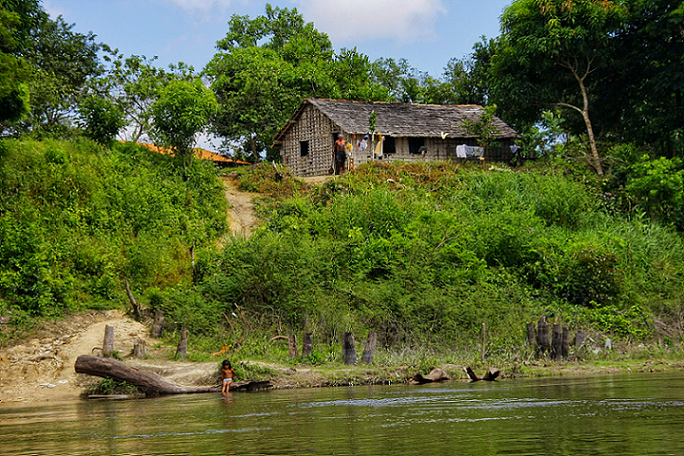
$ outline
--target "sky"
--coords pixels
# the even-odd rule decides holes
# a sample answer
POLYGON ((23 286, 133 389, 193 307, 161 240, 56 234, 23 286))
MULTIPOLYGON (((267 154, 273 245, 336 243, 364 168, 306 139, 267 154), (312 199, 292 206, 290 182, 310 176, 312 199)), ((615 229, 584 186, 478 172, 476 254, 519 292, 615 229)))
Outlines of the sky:
POLYGON ((307 22, 313 22, 316 28, 329 36, 335 49, 354 48, 374 61, 380 58, 407 59, 410 65, 435 77, 441 76, 448 61, 453 58, 459 59, 472 52, 472 47, 483 36, 493 38, 499 35, 499 19, 505 7, 511 4, 512 0, 273 0, 269 2, 258 0, 43 0, 43 8, 54 18, 61 14, 67 23, 75 25, 73 30, 82 33, 93 32, 97 37, 97 41, 118 49, 124 56, 143 55, 149 58, 157 56, 156 65, 164 68, 173 63, 183 62, 201 71, 217 51, 215 45, 228 31, 227 23, 233 14, 248 15, 251 19, 264 14, 266 3, 283 8, 296 8, 307 22))

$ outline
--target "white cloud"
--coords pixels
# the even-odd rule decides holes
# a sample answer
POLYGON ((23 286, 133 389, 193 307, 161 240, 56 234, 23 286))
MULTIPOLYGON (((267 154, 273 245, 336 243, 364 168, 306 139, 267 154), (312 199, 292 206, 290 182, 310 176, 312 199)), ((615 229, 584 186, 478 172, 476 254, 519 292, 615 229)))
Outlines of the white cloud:
POLYGON ((429 41, 435 37, 434 24, 439 17, 447 12, 443 0, 293 0, 307 21, 313 21, 317 29, 328 34, 333 42, 350 40, 359 41, 375 39, 396 39, 402 42, 429 41))
POLYGON ((53 20, 57 18, 59 16, 64 14, 64 10, 55 5, 51 2, 52 1, 47 0, 45 1, 44 1, 42 6, 43 8, 49 15, 53 20))

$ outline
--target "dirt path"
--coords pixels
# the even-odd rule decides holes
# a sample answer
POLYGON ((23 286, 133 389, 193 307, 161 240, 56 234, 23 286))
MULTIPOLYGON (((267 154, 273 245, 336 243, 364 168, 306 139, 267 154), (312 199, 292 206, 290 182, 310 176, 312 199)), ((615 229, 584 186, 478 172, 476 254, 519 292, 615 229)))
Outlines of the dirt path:
POLYGON ((114 310, 79 316, 60 323, 59 328, 52 337, 30 340, 23 344, 0 351, 0 398, 3 402, 42 401, 69 400, 78 398, 83 386, 97 380, 76 374, 74 370, 74 362, 79 355, 93 353, 95 347, 102 347, 105 325, 113 326, 115 330, 115 348, 123 357, 132 352, 134 338, 147 339, 148 330, 145 326, 124 316, 123 312, 114 310))
POLYGON ((258 224, 258 220, 254 212, 253 194, 243 192, 238 190, 235 181, 229 177, 222 178, 225 188, 225 195, 231 207, 229 213, 228 223, 231 230, 235 235, 249 237, 258 224))

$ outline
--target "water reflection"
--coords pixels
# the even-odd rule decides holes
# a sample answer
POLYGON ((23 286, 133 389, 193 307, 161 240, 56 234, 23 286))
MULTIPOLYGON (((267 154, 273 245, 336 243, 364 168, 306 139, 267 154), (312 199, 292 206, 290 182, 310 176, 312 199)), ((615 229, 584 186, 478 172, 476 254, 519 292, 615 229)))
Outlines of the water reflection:
POLYGON ((684 373, 646 375, 506 381, 491 383, 452 383, 419 387, 400 386, 279 391, 251 394, 185 396, 132 401, 81 402, 43 406, 3 404, 0 410, 0 453, 5 455, 146 455, 309 454, 313 455, 430 454, 476 454, 617 455, 684 454, 684 442, 679 438, 684 420, 684 373))

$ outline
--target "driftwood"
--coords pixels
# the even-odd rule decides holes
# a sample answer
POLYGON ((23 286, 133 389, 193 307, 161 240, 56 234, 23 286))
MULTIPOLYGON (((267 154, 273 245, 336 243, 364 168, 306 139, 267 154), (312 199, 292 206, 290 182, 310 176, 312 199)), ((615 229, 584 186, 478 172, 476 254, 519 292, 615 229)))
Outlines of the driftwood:
MULTIPOLYGON (((118 381, 124 381, 136 387, 147 395, 191 394, 196 393, 214 393, 220 392, 221 386, 189 387, 181 387, 165 380, 154 372, 135 369, 122 362, 109 358, 104 358, 87 355, 81 355, 76 359, 75 372, 106 378, 111 378, 118 381)), ((242 381, 231 384, 230 391, 257 391, 272 388, 271 382, 266 381, 242 381)))
POLYGON ((432 368, 429 374, 425 375, 418 373, 411 377, 412 383, 417 384, 423 384, 427 383, 440 382, 444 381, 449 380, 449 378, 444 370, 440 368, 432 368))
POLYGON ((477 376, 471 368, 467 367, 465 370, 468 376, 472 382, 481 381, 493 381, 499 376, 500 372, 498 369, 491 368, 487 370, 483 377, 477 376))

